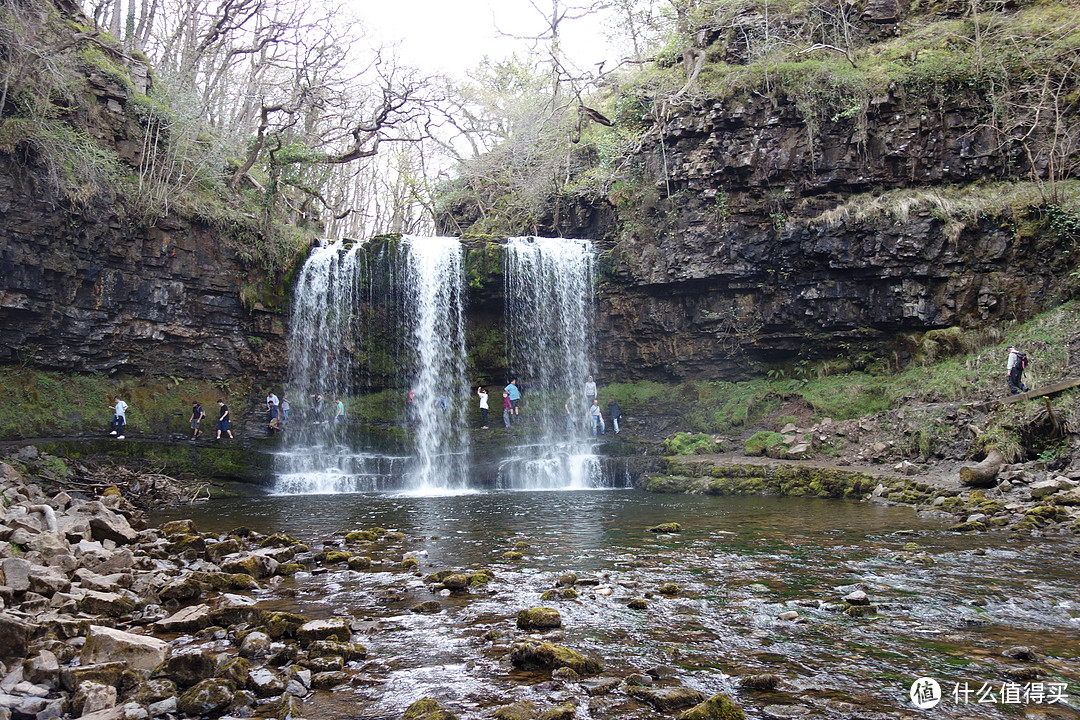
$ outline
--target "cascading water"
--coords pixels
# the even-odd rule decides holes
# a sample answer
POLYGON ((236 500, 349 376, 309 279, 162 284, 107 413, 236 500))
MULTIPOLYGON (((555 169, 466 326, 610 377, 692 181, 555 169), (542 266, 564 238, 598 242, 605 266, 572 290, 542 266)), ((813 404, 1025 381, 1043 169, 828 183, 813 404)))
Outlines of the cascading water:
POLYGON ((293 310, 287 394, 294 407, 287 426, 286 450, 276 457, 277 494, 305 494, 399 490, 430 493, 467 489, 467 445, 464 434, 465 360, 463 280, 460 242, 454 238, 406 237, 371 254, 367 246, 332 242, 316 249, 305 264, 297 281, 293 310), (402 422, 408 427, 412 451, 391 453, 369 449, 373 442, 356 437, 355 426, 368 420, 351 416, 343 426, 333 422, 335 403, 368 391, 370 379, 361 376, 359 358, 382 352, 389 360, 391 377, 382 379, 400 388, 402 422), (374 349, 375 335, 393 339, 374 349), (316 397, 322 396, 321 411, 316 397))
POLYGON ((405 465, 406 456, 353 448, 343 435, 343 428, 336 426, 333 419, 336 402, 349 396, 356 390, 351 371, 352 361, 363 341, 355 312, 367 263, 362 245, 336 241, 316 248, 303 267, 297 281, 291 320, 293 331, 290 344, 288 383, 284 394, 293 406, 287 426, 286 450, 275 457, 276 483, 275 492, 279 494, 317 494, 383 490, 400 483, 405 465))
POLYGON ((509 340, 509 359, 523 391, 521 417, 516 428, 522 439, 512 447, 507 458, 500 464, 498 483, 502 488, 532 490, 594 488, 604 483, 600 457, 596 455, 582 390, 590 373, 593 342, 593 314, 594 252, 588 241, 527 237, 509 239, 506 254, 505 281, 506 323, 509 340))
POLYGON ((456 238, 407 236, 406 321, 412 330, 414 366, 411 371, 409 421, 415 432, 415 452, 407 470, 408 490, 424 493, 461 490, 468 488, 468 445, 465 433, 465 404, 469 401, 465 375, 465 337, 462 256, 460 243, 456 238))

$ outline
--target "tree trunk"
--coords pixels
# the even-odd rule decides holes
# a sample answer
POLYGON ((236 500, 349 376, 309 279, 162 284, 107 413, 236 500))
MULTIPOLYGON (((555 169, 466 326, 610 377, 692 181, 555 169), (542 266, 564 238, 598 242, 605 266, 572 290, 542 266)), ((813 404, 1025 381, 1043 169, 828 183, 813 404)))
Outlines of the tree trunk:
POLYGON ((1004 463, 1004 459, 998 450, 991 449, 984 460, 976 465, 960 468, 960 479, 962 484, 970 487, 981 488, 990 488, 996 485, 997 477, 1001 467, 1004 463))

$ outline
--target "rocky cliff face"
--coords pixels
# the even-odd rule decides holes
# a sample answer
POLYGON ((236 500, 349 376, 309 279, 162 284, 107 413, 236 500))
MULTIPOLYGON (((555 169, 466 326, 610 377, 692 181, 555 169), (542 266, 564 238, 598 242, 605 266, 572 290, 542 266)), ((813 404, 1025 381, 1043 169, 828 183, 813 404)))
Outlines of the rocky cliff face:
MULTIPOLYGON (((89 371, 152 373, 204 378, 267 373, 284 375, 284 327, 278 314, 258 309, 249 312, 241 301, 241 285, 252 273, 222 239, 200 224, 171 215, 145 228, 118 215, 116 198, 107 192, 78 205, 57 190, 40 158, 23 146, 0 151, 0 362, 27 362, 44 367, 89 371)), ((93 137, 114 147, 122 159, 137 164, 139 145, 131 141, 127 88, 104 77, 94 75, 89 82, 98 103, 79 122, 93 137)))
POLYGON ((895 335, 955 325, 988 325, 1031 316, 1056 296, 1067 257, 1045 231, 1038 210, 1012 211, 1005 202, 993 203, 993 188, 969 190, 964 201, 949 200, 950 187, 1005 178, 1023 167, 984 124, 977 97, 929 108, 891 95, 874 99, 866 117, 824 122, 811 131, 793 103, 762 98, 733 100, 687 109, 660 129, 662 140, 641 153, 645 179, 633 192, 615 191, 606 200, 580 203, 547 220, 552 233, 603 240, 608 278, 600 290, 600 360, 605 376, 621 379, 737 378, 746 374, 746 359, 770 362, 852 355, 857 348, 877 346, 895 335), (849 207, 860 192, 863 206, 878 204, 877 211, 855 212, 849 207))

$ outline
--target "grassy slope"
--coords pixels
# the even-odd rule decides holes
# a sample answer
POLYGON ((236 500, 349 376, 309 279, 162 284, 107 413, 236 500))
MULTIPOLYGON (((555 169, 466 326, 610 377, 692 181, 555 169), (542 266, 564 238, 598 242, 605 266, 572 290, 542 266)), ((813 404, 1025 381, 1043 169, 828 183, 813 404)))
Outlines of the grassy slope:
MULTIPOLYGON (((611 384, 601 390, 603 397, 616 399, 626 414, 672 414, 680 416, 686 431, 741 436, 753 428, 776 429, 797 418, 781 413, 782 406, 802 405, 810 409, 810 423, 825 418, 840 420, 879 415, 904 408, 910 422, 903 428, 912 457, 927 457, 952 434, 963 431, 945 419, 947 408, 934 406, 1005 396, 1005 346, 1015 344, 1033 360, 1024 380, 1031 387, 1049 384, 1064 377, 1080 375, 1080 304, 1071 302, 1040 315, 1026 323, 1010 328, 1008 333, 964 332, 957 329, 934 331, 911 339, 913 359, 901 370, 889 369, 887 361, 873 364, 874 371, 836 372, 849 361, 842 357, 813 366, 803 365, 773 369, 765 376, 743 382, 699 382, 673 386, 650 382, 611 384)), ((1040 447, 1038 438, 1020 437, 1043 410, 1043 404, 1012 405, 994 413, 975 448, 978 452, 994 445, 1015 456, 1021 443, 1029 450, 1040 447)), ((1080 392, 1070 391, 1054 401, 1055 411, 1073 432, 1080 430, 1080 392)), ((682 438, 668 445, 681 451, 693 444, 682 438)))

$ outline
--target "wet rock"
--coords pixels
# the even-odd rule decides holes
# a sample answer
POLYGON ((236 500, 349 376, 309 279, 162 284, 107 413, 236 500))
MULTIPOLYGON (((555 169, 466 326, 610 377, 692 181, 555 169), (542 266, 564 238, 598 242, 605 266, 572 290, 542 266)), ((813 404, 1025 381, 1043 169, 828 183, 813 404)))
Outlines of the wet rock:
POLYGON ((411 704, 402 717, 402 720, 458 720, 457 716, 453 713, 445 709, 435 700, 431 698, 423 698, 411 704))
POLYGON ((514 562, 521 561, 524 557, 523 553, 516 551, 508 551, 503 553, 501 557, 508 561, 514 562))
POLYGON ((799 613, 796 611, 786 611, 779 614, 778 619, 782 621, 786 621, 793 622, 799 618, 799 613))
POLYGON ((661 585, 658 590, 662 595, 671 596, 676 596, 681 593, 681 589, 679 585, 673 582, 669 582, 661 585))
POLYGON ((306 649, 309 656, 339 655, 346 661, 361 660, 365 658, 367 654, 367 650, 361 643, 348 642, 326 641, 314 641, 306 649))
POLYGON ((540 599, 545 602, 559 599, 566 600, 577 599, 580 595, 573 587, 562 587, 549 589, 542 593, 540 599))
POLYGON ((561 616, 558 610, 554 608, 540 606, 522 610, 517 613, 516 623, 518 628, 527 631, 544 630, 562 627, 561 616))
POLYGON ((203 680, 214 676, 217 666, 217 659, 210 651, 199 648, 187 648, 172 653, 166 662, 158 668, 155 674, 164 675, 176 682, 179 687, 184 688, 189 687, 203 680))
POLYGON ((443 583, 444 587, 453 591, 465 589, 468 584, 468 579, 466 575, 462 574, 452 574, 443 579, 443 583))
POLYGON ((344 658, 339 655, 320 655, 315 657, 308 657, 300 660, 300 664, 309 669, 314 673, 320 673, 341 671, 344 666, 344 658))
POLYGON ((178 692, 177 684, 172 680, 167 678, 160 677, 156 678, 151 678, 142 683, 134 697, 136 701, 147 704, 154 703, 176 696, 178 692))
POLYGON ((86 613, 94 615, 103 615, 108 617, 119 618, 132 614, 136 608, 136 603, 131 597, 118 593, 106 593, 87 590, 77 604, 79 609, 86 613))
POLYGON ((535 703, 529 700, 523 700, 498 709, 493 713, 493 717, 497 720, 534 720, 538 713, 535 703))
POLYGON ((352 678, 351 674, 347 672, 338 671, 316 672, 312 677, 311 684, 313 689, 327 690, 336 687, 349 684, 352 678))
POLYGON ((843 598, 844 601, 851 605, 870 605, 870 600, 866 593, 862 590, 855 590, 843 598))
POLYGON ((753 690, 770 692, 776 690, 780 682, 780 678, 773 674, 756 674, 754 675, 744 676, 739 683, 741 687, 753 690))
POLYGON ((241 658, 259 658, 268 656, 271 651, 271 640, 270 635, 257 631, 246 634, 240 645, 239 651, 241 658))
POLYGON ((555 706, 546 710, 539 715, 538 720, 572 720, 576 717, 577 707, 573 703, 568 701, 555 706))
POLYGON ((333 618, 325 620, 316 620, 308 621, 297 629, 297 638, 300 644, 305 647, 311 643, 320 640, 335 640, 339 642, 349 642, 351 638, 351 631, 349 620, 344 618, 333 618))
POLYGON ((442 606, 438 601, 430 600, 418 604, 410 608, 411 612, 422 614, 435 614, 441 612, 442 606))
POLYGON ((580 679, 580 675, 576 671, 569 667, 561 667, 552 671, 552 679, 568 682, 578 682, 580 679))
POLYGON ((647 601, 642 598, 633 598, 627 602, 627 606, 629 609, 638 610, 643 610, 647 609, 648 605, 647 601))
POLYGON ((540 642, 532 639, 512 645, 510 657, 512 663, 517 667, 524 669, 534 668, 548 670, 564 667, 569 667, 581 675, 592 675, 602 671, 601 663, 571 649, 548 642, 540 642))
POLYGON ((117 699, 117 689, 110 685, 105 685, 84 680, 79 686, 72 700, 73 709, 80 715, 90 714, 98 711, 115 707, 117 699))
POLYGON ((226 680, 211 678, 201 681, 180 695, 177 702, 177 707, 179 711, 194 717, 216 716, 221 714, 229 705, 237 689, 226 680))
POLYGON ((181 519, 164 523, 160 529, 165 535, 175 535, 192 534, 197 533, 196 525, 192 519, 181 519))
POLYGON ((1034 681, 1043 677, 1045 673, 1037 667, 1032 666, 1009 667, 1003 670, 1003 674, 1010 679, 1021 683, 1034 681))
POLYGON ((660 712, 667 712, 699 704, 706 700, 706 696, 701 692, 681 686, 676 687, 659 688, 649 687, 628 687, 626 693, 631 696, 648 703, 660 712))
POLYGON ((648 528, 649 532, 668 534, 678 533, 682 531, 681 525, 676 522, 668 522, 666 523, 662 523, 648 528))
POLYGON ((556 587, 572 587, 578 582, 578 576, 573 572, 560 575, 556 581, 556 587))
POLYGON ((164 661, 169 645, 164 641, 156 638, 130 633, 101 626, 94 625, 90 627, 80 655, 80 661, 83 666, 104 663, 123 662, 128 667, 138 670, 151 671, 164 661))
POLYGON ((211 610, 208 605, 198 605, 182 609, 169 617, 155 622, 154 627, 158 630, 164 632, 193 632, 212 626, 210 618, 211 610))
POLYGON ((274 575, 280 563, 263 552, 253 551, 254 552, 241 553, 228 556, 220 563, 221 569, 226 572, 247 574, 257 579, 269 577, 274 575))
POLYGON ((118 685, 122 676, 128 668, 126 663, 121 661, 88 665, 82 665, 75 667, 65 667, 61 669, 61 685, 69 691, 74 692, 82 682, 89 681, 109 685, 118 685))
POLYGON ((174 580, 164 587, 158 594, 159 599, 164 601, 171 600, 182 602, 197 599, 202 593, 202 586, 191 575, 174 580))
POLYGON ((1034 662, 1038 660, 1038 655, 1033 649, 1027 646, 1015 646, 1009 648, 1002 652, 1002 656, 1007 658, 1029 662, 1034 662))
POLYGON ((870 617, 878 614, 878 607, 875 605, 851 605, 844 610, 845 614, 855 618, 870 617))
POLYGON ((656 682, 649 674, 635 673, 625 677, 624 682, 629 686, 650 687, 656 682))
POLYGON ((366 570, 370 569, 372 562, 370 557, 366 556, 352 555, 347 562, 349 569, 356 571, 366 570))
POLYGON ((743 720, 745 716, 741 708, 727 694, 717 694, 677 716, 677 720, 743 720))
POLYGON ((249 672, 248 687, 253 690, 256 694, 263 698, 281 695, 285 690, 285 681, 281 677, 271 670, 267 668, 258 668, 249 672))

